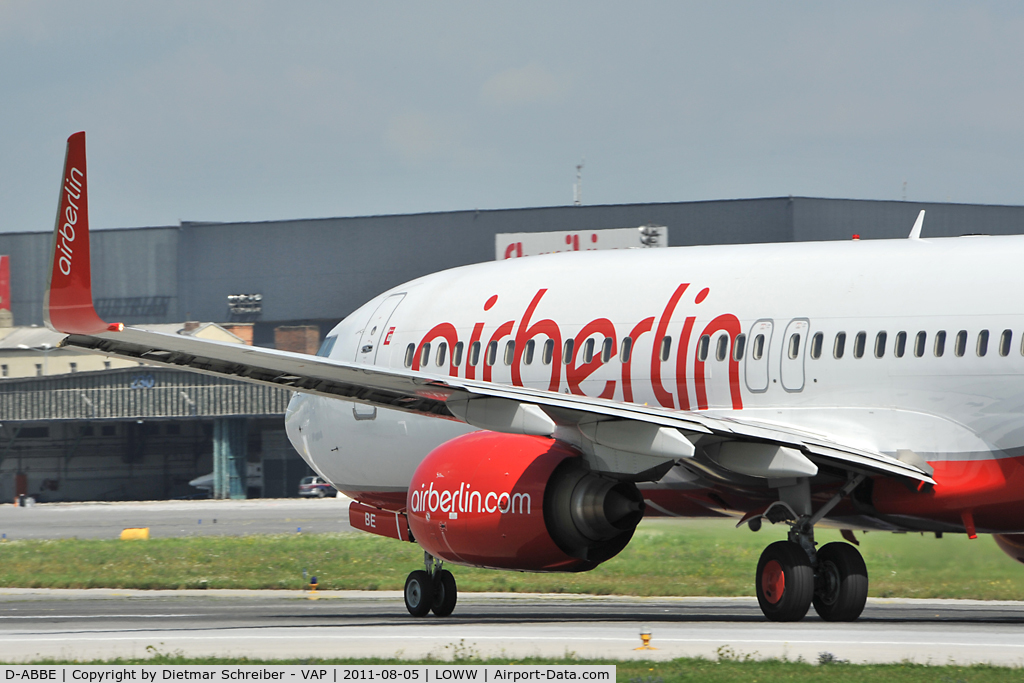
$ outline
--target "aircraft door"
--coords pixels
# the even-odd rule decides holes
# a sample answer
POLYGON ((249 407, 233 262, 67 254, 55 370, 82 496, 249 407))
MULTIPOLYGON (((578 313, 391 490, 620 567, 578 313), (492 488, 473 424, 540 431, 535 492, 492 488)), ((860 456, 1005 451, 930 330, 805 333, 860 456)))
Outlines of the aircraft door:
POLYGON ((805 378, 804 366, 805 350, 808 338, 809 323, 808 319, 794 319, 788 324, 782 339, 780 375, 782 385, 785 390, 791 392, 799 392, 804 388, 805 378))
POLYGON ((769 382, 769 369, 768 360, 773 328, 773 321, 769 319, 757 320, 752 326, 748 338, 744 364, 745 370, 745 379, 748 389, 752 392, 759 393, 767 391, 769 382))
POLYGON ((363 330, 356 353, 356 362, 368 364, 376 364, 376 359, 380 347, 388 346, 391 340, 390 329, 387 325, 392 315, 405 296, 404 293, 391 295, 380 304, 363 330))

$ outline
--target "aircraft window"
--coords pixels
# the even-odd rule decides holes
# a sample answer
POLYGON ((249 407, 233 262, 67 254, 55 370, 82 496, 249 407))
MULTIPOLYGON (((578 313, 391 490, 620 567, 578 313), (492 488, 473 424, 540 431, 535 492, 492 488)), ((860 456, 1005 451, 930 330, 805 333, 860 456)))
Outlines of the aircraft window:
POLYGON ((564 341, 563 350, 563 360, 562 358, 564 364, 570 364, 574 359, 574 339, 568 339, 564 341))
POLYGON ((447 342, 441 342, 438 346, 435 361, 437 366, 439 367, 443 366, 446 360, 447 354, 447 342))
POLYGON ((555 344, 551 338, 545 341, 542 352, 542 362, 545 366, 551 364, 553 357, 553 352, 555 344))
POLYGON ((880 358, 884 357, 887 340, 887 333, 883 331, 877 334, 876 337, 874 353, 876 358, 880 358))
POLYGON ((764 350, 765 336, 762 334, 758 334, 754 340, 752 353, 752 357, 754 361, 760 360, 763 355, 764 350))
POLYGON ((469 365, 476 366, 480 363, 481 345, 481 341, 477 341, 472 343, 470 351, 469 361, 469 365))
POLYGON ((411 343, 407 346, 405 354, 404 363, 406 368, 411 368, 413 361, 415 353, 415 345, 411 343))
POLYGON ((1005 357, 1009 355, 1012 341, 1012 330, 1006 329, 1001 333, 999 351, 1000 355, 1005 357))
POLYGON ((421 368, 425 367, 429 364, 430 352, 431 347, 430 343, 426 343, 421 346, 420 363, 419 363, 421 368))
POLYGON ((853 353, 855 358, 861 358, 864 354, 866 346, 866 332, 861 331, 855 336, 853 353))
POLYGON ((333 350, 337 337, 336 335, 326 337, 316 354, 318 356, 325 357, 329 357, 332 350, 333 350))
POLYGON ((845 350, 846 332, 839 332, 836 336, 834 346, 833 354, 836 359, 840 359, 843 357, 845 350))
POLYGON ((811 343, 810 354, 812 359, 819 359, 821 355, 823 344, 823 333, 820 332, 813 334, 811 343))
POLYGON ((671 352, 672 340, 671 336, 665 336, 662 340, 661 348, 660 357, 663 362, 668 360, 671 352))
POLYGON ((620 359, 623 364, 629 362, 630 357, 631 353, 632 341, 631 337, 628 336, 622 339, 620 354, 620 359))
POLYGON ((746 334, 738 334, 734 342, 733 355, 734 360, 738 361, 742 360, 745 350, 746 334))
POLYGON ((917 333, 915 340, 914 353, 915 356, 920 358, 925 354, 927 334, 924 330, 917 333))
POLYGON ((461 366, 463 357, 464 347, 464 343, 460 341, 456 343, 453 352, 453 361, 452 361, 455 366, 461 366))
POLYGON ((940 331, 935 334, 934 351, 934 355, 937 357, 943 357, 946 338, 946 331, 940 331))
POLYGON ((967 338, 967 332, 964 330, 960 330, 955 339, 954 352, 957 357, 961 357, 965 354, 967 338))
POLYGON ((497 347, 497 341, 491 341, 488 345, 486 352, 485 361, 486 366, 492 366, 496 363, 497 347))
POLYGON ((907 332, 901 331, 896 336, 894 350, 894 355, 898 358, 902 358, 905 354, 906 350, 907 332))
POLYGON ((729 337, 727 334, 723 334, 718 338, 716 346, 716 359, 719 361, 724 361, 728 354, 729 337))
POLYGON ((595 341, 593 338, 589 338, 584 342, 583 353, 583 362, 586 364, 592 362, 594 355, 595 341))
POLYGON ((535 340, 531 339, 525 344, 524 355, 523 360, 526 365, 532 364, 536 345, 535 340))
POLYGON ((611 337, 606 337, 602 345, 601 360, 602 363, 607 363, 610 361, 614 347, 614 341, 611 337))
POLYGON ((503 360, 505 365, 509 366, 513 363, 515 351, 515 344, 514 340, 511 340, 506 343, 503 360))
POLYGON ((801 336, 800 334, 794 334, 790 336, 788 354, 790 359, 796 359, 799 355, 801 336))
MULTIPOLYGON (((698 344, 697 360, 704 363, 707 359, 710 341, 709 335, 704 335, 700 337, 698 344)), ((662 360, 666 360, 665 356, 667 355, 663 350, 662 356, 663 356, 662 360)))
POLYGON ((979 357, 984 357, 987 353, 989 337, 989 330, 983 330, 979 332, 976 347, 976 352, 979 357))

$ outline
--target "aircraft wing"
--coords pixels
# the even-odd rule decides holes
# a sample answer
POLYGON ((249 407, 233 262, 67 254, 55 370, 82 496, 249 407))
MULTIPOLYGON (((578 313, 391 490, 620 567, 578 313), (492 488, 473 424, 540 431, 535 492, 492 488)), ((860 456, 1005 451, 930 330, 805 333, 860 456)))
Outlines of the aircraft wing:
MULTIPOLYGON (((924 470, 884 454, 863 450, 786 426, 624 403, 589 397, 332 360, 328 358, 201 339, 107 323, 98 317, 93 305, 90 268, 84 132, 69 137, 63 188, 55 229, 51 277, 44 304, 44 314, 48 327, 67 335, 61 344, 157 365, 187 368, 198 372, 287 388, 292 390, 440 418, 455 419, 496 431, 553 435, 557 426, 585 427, 604 422, 617 423, 609 440, 613 448, 628 452, 630 433, 643 440, 651 436, 650 427, 669 429, 667 436, 655 429, 654 439, 716 435, 727 440, 780 446, 798 451, 809 459, 850 472, 900 477, 920 483, 935 483, 924 470)), ((673 452, 673 445, 651 443, 639 452, 673 452)))

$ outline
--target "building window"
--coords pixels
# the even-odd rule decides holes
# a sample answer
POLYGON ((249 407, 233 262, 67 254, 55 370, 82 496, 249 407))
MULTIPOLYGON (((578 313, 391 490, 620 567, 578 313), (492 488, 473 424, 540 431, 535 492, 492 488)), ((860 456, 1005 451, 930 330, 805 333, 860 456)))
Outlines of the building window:
POLYGON ((983 330, 979 332, 976 348, 976 352, 979 357, 984 357, 987 353, 989 337, 989 330, 983 330))
MULTIPOLYGON (((111 369, 111 361, 103 361, 104 369, 107 370, 111 369)), ((410 361, 410 366, 411 364, 411 359, 410 361)))
POLYGON ((36 376, 42 376, 43 374, 43 368, 42 364, 41 364, 36 363, 35 366, 36 372, 36 376))
POLYGON ((77 364, 76 362, 70 362, 69 365, 69 369, 71 373, 75 373, 78 371, 77 364))
POLYGON ((9 368, 7 364, 2 364, 4 365, 0 366, 0 371, 2 371, 2 376, 5 377, 9 376, 9 368))
POLYGON ((839 332, 836 336, 834 344, 834 348, 833 352, 834 358, 839 359, 843 358, 845 350, 845 344, 846 336, 845 332, 839 332))

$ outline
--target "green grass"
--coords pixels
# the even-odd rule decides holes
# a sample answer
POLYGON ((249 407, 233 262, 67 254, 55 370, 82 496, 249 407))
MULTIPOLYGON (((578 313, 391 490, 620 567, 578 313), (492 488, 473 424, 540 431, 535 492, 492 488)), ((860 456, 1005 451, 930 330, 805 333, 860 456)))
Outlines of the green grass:
MULTIPOLYGON (((770 683, 783 682, 876 683, 880 681, 899 683, 984 683, 1020 680, 1024 672, 1019 668, 996 667, 987 665, 961 666, 931 666, 905 663, 882 665, 857 665, 838 663, 819 665, 797 661, 769 660, 753 661, 724 657, 717 661, 702 659, 678 659, 665 662, 609 660, 550 659, 536 658, 518 660, 500 659, 479 659, 466 653, 453 659, 456 664, 578 665, 582 664, 615 665, 618 683, 770 683)), ((310 665, 443 664, 440 660, 321 659, 254 660, 250 659, 206 658, 191 659, 179 656, 159 654, 149 659, 121 659, 85 662, 89 664, 227 665, 290 664, 310 665)), ((56 660, 43 660, 47 664, 84 664, 80 662, 56 660)))
MULTIPOLYGON (((409 571, 422 565, 422 553, 417 546, 359 533, 339 534, 171 538, 145 541, 73 540, 10 541, 0 544, 0 586, 72 588, 201 588, 298 589, 304 587, 303 570, 318 577, 321 589, 400 590, 409 571)), ((533 574, 452 567, 462 591, 550 592, 641 595, 728 596, 752 595, 754 567, 764 546, 785 536, 785 527, 766 527, 757 534, 719 520, 652 520, 643 521, 630 545, 620 555, 591 572, 576 574, 533 574)), ((955 598, 1024 600, 1024 567, 1003 554, 990 538, 969 539, 962 535, 947 535, 942 539, 914 534, 858 533, 871 578, 871 595, 878 597, 955 598)), ((839 539, 839 533, 825 530, 817 533, 820 544, 839 539)))

